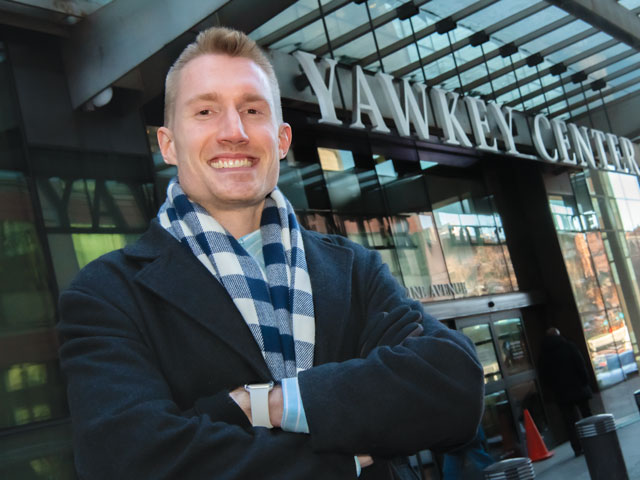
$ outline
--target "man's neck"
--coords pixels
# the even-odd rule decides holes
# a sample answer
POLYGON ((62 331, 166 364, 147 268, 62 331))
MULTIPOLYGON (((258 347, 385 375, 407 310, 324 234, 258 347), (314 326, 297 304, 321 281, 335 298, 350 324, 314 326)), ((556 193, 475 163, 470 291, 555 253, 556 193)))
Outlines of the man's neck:
POLYGON ((248 234, 259 229, 263 210, 264 202, 257 205, 235 209, 211 209, 207 208, 208 213, 236 239, 248 234))

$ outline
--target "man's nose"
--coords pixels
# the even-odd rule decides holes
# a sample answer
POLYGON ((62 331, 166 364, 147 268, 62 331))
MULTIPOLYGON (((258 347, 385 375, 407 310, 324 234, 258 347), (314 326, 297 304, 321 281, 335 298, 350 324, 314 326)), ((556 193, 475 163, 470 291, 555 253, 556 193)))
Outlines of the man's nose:
POLYGON ((218 135, 218 141, 232 143, 246 143, 249 139, 245 131, 241 115, 236 109, 228 108, 221 119, 221 123, 218 135))

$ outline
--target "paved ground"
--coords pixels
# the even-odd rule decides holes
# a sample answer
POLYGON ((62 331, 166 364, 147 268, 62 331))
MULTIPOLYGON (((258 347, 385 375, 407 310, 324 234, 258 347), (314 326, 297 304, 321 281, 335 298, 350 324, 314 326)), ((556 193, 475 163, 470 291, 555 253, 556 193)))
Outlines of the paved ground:
MULTIPOLYGON (((549 459, 534 463, 537 480, 589 480, 590 476, 584 456, 575 457, 569 443, 567 442, 554 449, 555 455, 549 459)), ((640 414, 636 413, 619 420, 617 432, 630 480, 640 480, 640 449, 638 445, 640 441, 640 414)))

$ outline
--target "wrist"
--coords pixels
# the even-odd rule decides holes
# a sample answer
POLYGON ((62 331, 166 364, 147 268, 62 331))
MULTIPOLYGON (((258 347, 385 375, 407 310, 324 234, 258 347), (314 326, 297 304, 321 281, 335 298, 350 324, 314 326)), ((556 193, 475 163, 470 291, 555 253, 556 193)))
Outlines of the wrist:
POLYGON ((269 393, 269 415, 271 423, 274 427, 280 428, 281 427, 283 412, 283 396, 281 384, 277 384, 269 393))

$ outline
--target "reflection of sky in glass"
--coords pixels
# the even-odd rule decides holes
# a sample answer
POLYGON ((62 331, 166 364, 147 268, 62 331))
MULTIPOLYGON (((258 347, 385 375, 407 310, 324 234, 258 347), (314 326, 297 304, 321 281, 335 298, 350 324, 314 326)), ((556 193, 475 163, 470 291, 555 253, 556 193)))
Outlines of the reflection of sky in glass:
POLYGON ((306 44, 310 44, 325 43, 326 38, 321 20, 316 20, 316 21, 296 32, 282 39, 270 46, 271 48, 289 53, 299 49, 303 49, 302 46, 306 44))
POLYGON ((608 178, 612 193, 615 199, 623 226, 623 229, 628 232, 640 228, 640 186, 638 183, 638 177, 619 173, 607 172, 605 174, 608 178))
POLYGON ((474 0, 458 0, 454 1, 446 0, 430 1, 422 6, 421 10, 428 12, 441 18, 447 17, 477 2, 474 0))
POLYGON ((590 25, 580 20, 576 20, 566 25, 556 29, 523 45, 521 47, 531 53, 537 53, 549 47, 562 42, 562 41, 588 29, 590 25))
POLYGON ((640 7, 640 0, 618 0, 619 4, 623 6, 628 9, 632 9, 635 8, 640 7))
POLYGON ((528 7, 532 4, 531 0, 501 0, 461 20, 459 23, 475 31, 483 30, 506 18, 516 14, 528 7))
POLYGON ((603 78, 616 72, 624 68, 628 67, 637 68, 637 65, 640 60, 640 53, 637 53, 622 60, 607 66, 594 71, 590 73, 590 77, 596 79, 603 78))
POLYGON ((504 43, 509 43, 519 38, 545 26, 559 19, 567 16, 567 13, 561 9, 553 6, 547 8, 518 22, 495 33, 493 36, 504 43))
POLYGON ((569 65, 572 70, 578 71, 585 70, 589 71, 598 68, 598 65, 608 60, 612 57, 628 49, 629 47, 621 44, 617 44, 580 60, 569 65))
POLYGON ((252 31, 249 36, 254 40, 258 40, 270 34, 279 29, 284 27, 295 20, 309 13, 309 12, 317 10, 318 7, 317 0, 299 0, 287 8, 278 15, 263 24, 258 28, 252 31))

